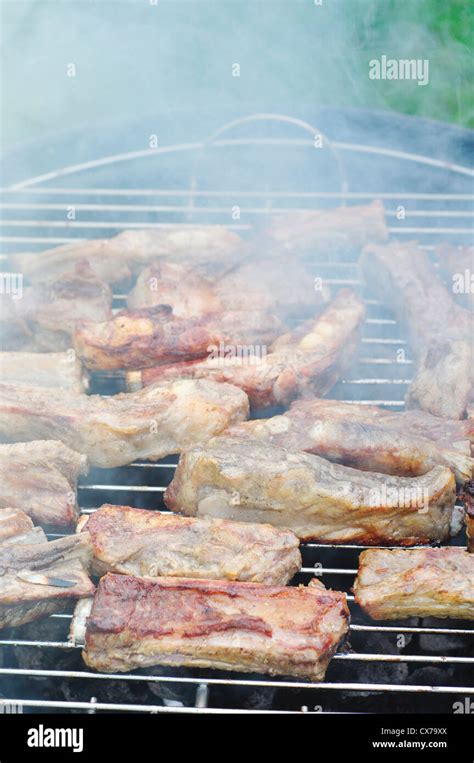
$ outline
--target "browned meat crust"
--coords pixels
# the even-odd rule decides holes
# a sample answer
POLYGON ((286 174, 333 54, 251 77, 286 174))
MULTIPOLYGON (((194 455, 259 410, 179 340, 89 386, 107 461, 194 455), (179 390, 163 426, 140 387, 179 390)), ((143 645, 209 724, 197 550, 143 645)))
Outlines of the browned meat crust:
POLYGON ((168 306, 158 306, 153 308, 134 311, 121 311, 112 320, 101 323, 85 322, 77 327, 74 337, 74 349, 88 368, 97 370, 130 369, 153 366, 158 363, 186 361, 207 356, 213 347, 227 344, 266 347, 281 333, 282 325, 279 319, 260 310, 246 311, 236 311, 219 314, 211 314, 197 318, 176 318, 168 306))
POLYGON ((37 523, 47 526, 66 527, 75 524, 79 512, 76 493, 78 476, 87 472, 87 459, 61 442, 52 440, 46 441, 35 441, 0 445, 0 507, 20 506, 37 523))
POLYGON ((152 386, 133 394, 120 394, 106 398, 96 395, 81 395, 58 389, 53 397, 48 389, 0 384, 0 437, 13 441, 44 439, 60 440, 70 447, 86 454, 91 464, 104 467, 113 467, 127 464, 138 458, 157 460, 169 454, 178 453, 223 431, 230 425, 248 417, 248 398, 238 387, 202 380, 177 382, 167 386, 152 386))
POLYGON ((0 381, 5 383, 22 384, 52 388, 59 387, 80 393, 85 391, 88 387, 88 375, 75 355, 73 350, 66 352, 42 353, 16 352, 0 352, 0 381))
POLYGON ((460 497, 464 502, 466 510, 465 520, 468 546, 468 551, 474 554, 474 481, 470 480, 465 483, 463 491, 460 496, 460 497))
POLYGON ((445 418, 458 419, 464 416, 473 391, 474 379, 473 345, 474 327, 474 315, 457 305, 452 295, 441 282, 426 253, 418 248, 415 242, 406 243, 392 242, 385 246, 372 244, 365 247, 361 263, 367 282, 378 291, 379 295, 393 307, 400 320, 409 330, 411 343, 416 355, 417 368, 415 378, 405 399, 408 406, 418 408, 445 418))
POLYGON ((9 256, 14 269, 25 274, 30 280, 36 282, 54 279, 73 268, 78 263, 87 261, 95 274, 107 283, 116 284, 127 282, 133 273, 137 272, 155 259, 168 258, 173 261, 181 261, 189 267, 194 268, 203 263, 219 267, 227 266, 238 258, 242 242, 238 235, 222 226, 214 225, 192 226, 178 225, 156 230, 128 230, 108 239, 98 239, 71 243, 35 254, 28 253, 9 256))
POLYGON ((176 317, 185 318, 197 317, 211 313, 223 313, 231 310, 242 311, 259 309, 280 315, 284 318, 293 316, 310 316, 330 298, 328 288, 315 289, 314 277, 304 263, 293 260, 289 269, 287 258, 274 256, 267 258, 249 244, 244 259, 233 267, 217 275, 203 274, 181 263, 162 261, 154 262, 140 274, 134 287, 128 297, 128 308, 132 310, 159 305, 169 305, 176 317))
POLYGON ((424 476, 408 478, 365 472, 334 464, 314 455, 292 452, 267 443, 228 436, 214 438, 204 447, 190 450, 181 457, 173 480, 165 492, 165 503, 171 510, 193 516, 215 516, 249 522, 262 521, 291 529, 300 539, 331 543, 355 542, 368 545, 387 544, 411 545, 445 539, 449 534, 455 499, 455 480, 450 468, 438 466, 424 476))
POLYGON ((380 417, 371 410, 364 416, 366 406, 349 404, 334 400, 317 399, 297 401, 284 414, 267 419, 256 419, 235 425, 227 432, 232 435, 253 438, 295 451, 301 450, 319 455, 331 461, 364 470, 403 476, 418 476, 426 473, 437 465, 449 466, 453 470, 460 485, 471 478, 474 462, 471 456, 471 448, 468 440, 454 444, 448 443, 449 429, 446 435, 446 442, 434 441, 408 426, 403 414, 389 414, 387 421, 380 408, 380 417))
POLYGON ((262 357, 233 358, 221 357, 190 363, 158 366, 138 372, 130 372, 127 376, 128 387, 132 389, 154 383, 165 383, 178 378, 206 378, 221 382, 231 382, 245 391, 253 408, 258 409, 276 405, 288 405, 295 397, 307 393, 323 395, 331 388, 351 362, 358 346, 360 328, 365 316, 364 304, 351 290, 342 290, 320 316, 292 332, 284 334, 275 341, 271 352, 262 357))
POLYGON ((375 201, 369 205, 340 207, 333 209, 326 209, 290 212, 274 216, 264 230, 264 235, 285 252, 307 252, 312 256, 331 256, 356 250, 373 241, 385 241, 388 237, 384 208, 380 201, 375 201))
POLYGON ((92 595, 94 587, 87 574, 92 550, 87 534, 79 536, 68 536, 54 541, 30 545, 0 544, 0 628, 16 626, 38 619, 61 609, 70 602, 78 598, 92 595))
POLYGON ((361 553, 358 576, 353 589, 356 601, 374 620, 386 620, 410 617, 425 617, 474 619, 474 557, 460 547, 402 550, 368 550, 361 553))
POLYGON ((302 566, 298 540, 293 533, 266 525, 253 525, 216 519, 195 519, 121 506, 103 505, 80 525, 90 534, 93 547, 93 571, 100 575, 110 572, 147 577, 171 576, 243 581, 285 585, 302 566))
POLYGON ((186 666, 293 676, 315 681, 323 680, 329 661, 348 630, 349 613, 344 593, 324 590, 319 586, 297 587, 276 587, 257 584, 169 578, 147 579, 108 574, 100 581, 87 625, 86 642, 82 657, 88 666, 101 671, 121 672, 152 665, 186 666))
POLYGON ((111 317, 112 294, 110 288, 93 274, 83 262, 74 272, 65 273, 52 282, 25 288, 21 299, 3 299, 11 295, 3 295, 1 317, 2 349, 41 352, 64 350, 71 347, 71 339, 76 323, 83 320, 106 321, 111 317))
POLYGON ((33 523, 30 517, 24 512, 15 508, 5 508, 0 510, 0 544, 12 538, 24 535, 30 532, 33 528, 33 523))

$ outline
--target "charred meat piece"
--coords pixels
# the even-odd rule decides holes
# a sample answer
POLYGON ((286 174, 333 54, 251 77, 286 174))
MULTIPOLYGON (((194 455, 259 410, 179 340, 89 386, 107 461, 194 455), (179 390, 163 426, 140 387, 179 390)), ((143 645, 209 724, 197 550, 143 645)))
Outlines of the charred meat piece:
POLYGON ((267 419, 257 419, 234 425, 228 433, 234 436, 250 437, 295 451, 303 451, 316 454, 337 463, 363 470, 402 476, 418 476, 426 473, 438 465, 448 466, 453 470, 460 485, 471 478, 474 462, 471 456, 470 444, 467 440, 454 446, 447 443, 437 442, 417 433, 417 429, 410 429, 403 418, 398 423, 395 418, 402 414, 391 414, 390 419, 387 423, 382 415, 378 417, 369 412, 364 418, 364 407, 338 401, 316 399, 297 401, 283 414, 267 419))
POLYGON ((284 251, 307 253, 313 256, 332 256, 357 250, 372 241, 382 242, 388 239, 388 232, 385 222, 385 214, 383 204, 379 201, 375 201, 368 206, 350 206, 326 209, 290 212, 274 216, 263 232, 264 236, 284 251))
POLYGON ((329 662, 348 629, 349 613, 344 594, 317 586, 299 587, 280 587, 257 584, 170 578, 147 579, 109 574, 101 579, 88 620, 83 658, 88 666, 100 671, 121 672, 153 665, 185 666, 293 676, 315 681, 323 680, 329 662))
POLYGON ((111 320, 102 323, 84 322, 77 327, 74 337, 74 346, 78 355, 89 369, 99 370, 132 369, 152 366, 158 363, 185 361, 204 357, 226 345, 248 347, 261 346, 266 348, 282 330, 282 324, 278 318, 260 310, 246 311, 232 311, 219 314, 214 313, 198 318, 176 318, 168 306, 158 306, 153 308, 134 311, 121 311, 111 320))
POLYGON ((386 620, 413 617, 424 617, 474 619, 474 556, 458 547, 402 550, 371 549, 360 553, 358 576, 353 588, 356 602, 375 620, 386 620))
POLYGON ((81 597, 91 596, 95 588, 87 575, 91 557, 91 546, 87 534, 77 536, 68 536, 54 541, 29 545, 0 544, 0 628, 17 626, 46 616, 61 609, 70 602, 81 597))
POLYGON ((35 254, 28 253, 13 255, 9 258, 13 268, 24 274, 33 282, 52 280, 74 268, 77 264, 86 260, 97 277, 110 284, 122 284, 128 281, 133 273, 137 273, 155 259, 167 258, 173 261, 182 262, 190 268, 195 268, 203 263, 220 267, 227 266, 238 259, 242 241, 238 235, 222 226, 214 225, 192 226, 177 225, 155 230, 150 229, 125 231, 111 238, 74 242, 35 254))
POLYGON ((438 263, 448 288, 453 294, 455 299, 466 308, 474 310, 474 246, 460 246, 456 247, 446 243, 437 246, 435 251, 438 263))
MULTIPOLYGON (((99 395, 78 395, 65 390, 49 390, 42 388, 0 384, 0 437, 13 441, 44 439, 58 440, 86 455, 92 464, 103 467, 113 467, 128 464, 137 458, 157 460, 169 454, 178 453, 223 431, 230 425, 248 416, 248 398, 239 388, 203 380, 177 382, 167 386, 152 386, 133 394, 120 394, 106 398, 99 395)), ((27 464, 21 479, 26 479, 27 464)))
POLYGON ((7 302, 2 298, 1 325, 2 349, 41 352, 64 350, 71 347, 73 331, 77 322, 82 320, 105 321, 111 317, 112 294, 110 288, 93 274, 83 262, 74 272, 65 273, 52 282, 25 288, 21 299, 17 299, 12 296, 7 302))
POLYGON ((216 519, 195 519, 122 506, 104 505, 89 517, 80 522, 80 529, 89 532, 93 546, 93 570, 97 575, 113 572, 130 575, 153 577, 167 576, 233 580, 284 585, 301 569, 301 558, 298 539, 289 531, 277 529, 269 525, 252 525, 216 519))
POLYGON ((80 361, 75 357, 74 350, 68 352, 40 353, 18 352, 0 352, 0 381, 5 383, 22 384, 51 388, 59 387, 80 393, 85 392, 88 387, 88 374, 82 367, 80 361))
POLYGON ((373 244, 366 246, 360 262, 367 282, 378 295, 392 306, 402 323, 408 328, 411 344, 416 356, 416 375, 407 395, 406 402, 409 407, 419 408, 441 417, 455 419, 462 418, 471 399, 474 382, 474 315, 458 305, 440 280, 426 253, 418 248, 415 242, 403 244, 395 241, 385 246, 373 244))
POLYGON ((217 275, 208 275, 191 270, 184 264, 165 261, 155 262, 142 272, 128 298, 128 306, 131 310, 159 305, 169 305, 177 317, 188 318, 233 310, 240 311, 260 309, 276 314, 284 318, 295 316, 310 316, 329 299, 329 291, 325 288, 316 290, 314 277, 302 262, 292 261, 290 269, 286 258, 263 257, 249 245, 249 251, 242 262, 217 275))
MULTIPOLYGON (((45 441, 34 441, 0 445, 0 507, 20 506, 38 524, 54 527, 68 527, 75 523, 79 513, 76 493, 78 476, 87 472, 87 458, 58 441, 51 440, 45 441)), ((34 399, 29 399, 28 405, 34 406, 34 399)), ((18 388, 21 398, 21 388, 18 388)))
POLYGON ((352 360, 358 345, 360 329, 365 313, 363 302, 350 290, 342 290, 319 317, 294 331, 283 335, 274 342, 272 350, 268 354, 231 357, 219 356, 196 362, 157 366, 140 372, 130 372, 127 376, 128 387, 133 389, 153 383, 167 383, 178 378, 206 378, 221 382, 229 382, 243 389, 249 397, 251 405, 255 410, 276 405, 287 405, 296 397, 304 394, 323 395, 332 387, 352 360))
POLYGON ((470 480, 465 483, 463 491, 460 497, 464 502, 466 509, 465 521, 468 545, 468 551, 474 553, 474 480, 470 480))
POLYGON ((346 543, 408 545, 442 540, 449 537, 455 499, 455 480, 450 468, 438 466, 423 476, 412 478, 398 477, 360 471, 331 463, 315 455, 292 452, 267 443, 228 436, 214 438, 203 447, 193 449, 181 456, 174 478, 165 493, 165 503, 171 510, 191 516, 212 516, 250 522, 265 522, 290 529, 301 539, 329 543, 346 543))

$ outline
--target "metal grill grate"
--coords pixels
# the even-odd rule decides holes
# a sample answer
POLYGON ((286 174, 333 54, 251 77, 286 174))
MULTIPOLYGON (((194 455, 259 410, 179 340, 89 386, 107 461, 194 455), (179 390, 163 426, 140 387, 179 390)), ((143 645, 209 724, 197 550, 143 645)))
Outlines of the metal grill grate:
MULTIPOLYGON (((324 683, 316 684, 202 670, 164 669, 128 674, 98 674, 85 670, 78 647, 67 641, 71 614, 52 615, 49 619, 0 634, 0 692, 3 703, 15 703, 36 711, 116 711, 166 713, 185 713, 313 711, 324 712, 452 712, 453 703, 474 694, 474 627, 470 623, 413 619, 388 625, 373 624, 357 607, 350 592, 361 546, 308 543, 302 545, 304 567, 294 581, 305 584, 316 573, 327 586, 346 591, 351 611, 350 648, 334 656, 324 683)), ((174 223, 218 222, 237 229, 245 236, 264 215, 284 210, 369 202, 375 198, 384 198, 391 235, 418 239, 422 248, 430 252, 441 239, 463 244, 472 233, 472 196, 468 193, 428 193, 410 189, 391 192, 348 191, 344 177, 339 191, 309 190, 246 190, 198 189, 194 174, 189 185, 169 190, 136 186, 131 188, 101 187, 90 181, 90 172, 112 164, 115 182, 124 177, 123 162, 158 159, 165 153, 182 153, 188 163, 190 151, 197 159, 208 147, 239 144, 239 139, 224 141, 220 130, 211 141, 106 159, 63 169, 3 190, 3 218, 2 253, 25 250, 25 243, 32 252, 76 238, 113 235, 123 229, 164 226, 174 223), (47 185, 64 177, 73 177, 73 187, 47 185), (231 222, 231 207, 240 205, 240 222, 231 222), (65 213, 73 206, 77 219, 68 221, 65 213), (402 221, 396 212, 400 204, 407 211, 402 221)), ((355 258, 347 257, 345 262, 314 262, 315 273, 334 286, 350 285, 362 292, 368 308, 359 359, 350 373, 330 394, 342 400, 383 405, 401 411, 412 368, 409 348, 392 314, 360 283, 355 258), (396 350, 404 348, 406 358, 397 360, 396 350)), ((162 495, 173 474, 176 458, 169 458, 159 463, 136 462, 117 470, 93 469, 80 485, 79 498, 83 514, 106 502, 163 510, 162 495)), ((472 170, 417 156, 334 142, 330 147, 346 160, 351 154, 419 164, 424 171, 442 171, 451 176, 472 176, 472 170)), ((113 393, 122 389, 121 375, 95 374, 91 391, 113 393)), ((114 307, 124 306, 124 295, 115 294, 114 307)), ((286 140, 293 147, 309 144, 308 140, 286 140)), ((466 544, 462 534, 453 542, 466 544)))

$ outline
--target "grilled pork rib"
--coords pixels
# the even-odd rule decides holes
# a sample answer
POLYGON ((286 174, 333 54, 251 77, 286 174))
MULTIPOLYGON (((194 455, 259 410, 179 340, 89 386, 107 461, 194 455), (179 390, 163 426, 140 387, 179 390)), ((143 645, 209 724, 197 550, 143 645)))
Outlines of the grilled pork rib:
POLYGON ((418 435, 416 427, 411 430, 402 414, 389 414, 386 420, 380 408, 380 416, 369 410, 365 413, 367 406, 345 403, 335 400, 316 399, 297 401, 283 414, 267 419, 256 419, 235 425, 227 432, 232 435, 253 438, 295 451, 303 451, 319 455, 331 461, 363 470, 402 476, 420 476, 438 465, 448 466, 453 470, 460 485, 471 478, 474 461, 471 457, 471 448, 468 440, 452 444, 434 441, 423 435, 418 435))
POLYGON ((258 308, 284 317, 313 315, 316 308, 329 300, 329 290, 325 288, 315 290, 314 278, 303 262, 293 261, 289 269, 286 258, 262 258, 261 251, 255 252, 250 244, 244 260, 237 265, 217 275, 200 273, 181 263, 162 261, 155 262, 141 273, 127 300, 128 308, 132 310, 159 305, 170 305, 174 315, 181 318, 191 318, 213 313, 222 313, 232 310, 243 311, 258 308))
POLYGON ((68 603, 79 598, 93 595, 94 587, 87 574, 92 550, 87 534, 79 536, 69 536, 50 542, 38 542, 31 545, 15 544, 0 544, 0 628, 16 626, 44 617, 63 608, 68 603))
POLYGON ((71 347, 71 339, 76 323, 83 320, 106 321, 111 317, 112 294, 110 288, 93 274, 83 262, 75 271, 63 274, 56 281, 25 288, 21 299, 11 298, 6 300, 2 296, 1 327, 1 346, 3 350, 43 352, 65 350, 71 347))
POLYGON ((0 352, 0 381, 5 383, 22 384, 51 388, 59 387, 80 393, 85 391, 88 386, 87 374, 72 350, 68 352, 39 353, 19 352, 0 352))
POLYGON ((227 266, 238 258, 242 242, 238 235, 222 226, 215 225, 189 226, 178 225, 159 230, 128 230, 108 239, 98 239, 71 243, 35 254, 26 253, 8 256, 13 268, 24 274, 33 282, 53 280, 64 273, 75 267, 77 263, 87 262, 97 277, 110 284, 121 284, 128 281, 133 273, 138 272, 155 259, 167 258, 173 261, 181 261, 189 267, 194 268, 202 263, 214 265, 218 267, 227 266))
POLYGON ((407 326, 417 363, 415 378, 408 391, 406 402, 409 407, 419 408, 441 417, 455 419, 462 418, 473 395, 474 381, 474 314, 456 304, 452 295, 441 282, 426 253, 420 250, 414 242, 407 243, 393 242, 385 246, 372 244, 365 247, 361 261, 362 268, 367 281, 383 299, 393 307, 401 322, 407 326))
POLYGON ((283 335, 275 341, 271 352, 260 358, 217 358, 173 365, 164 365, 139 372, 130 372, 127 376, 128 387, 133 389, 153 383, 167 383, 178 378, 205 378, 220 382, 230 382, 246 392, 254 409, 278 405, 288 405, 296 396, 309 392, 314 395, 323 395, 331 388, 350 363, 357 348, 360 328, 365 314, 363 302, 350 290, 342 290, 320 316, 310 322, 306 322, 295 331, 283 335))
POLYGON ((112 319, 103 323, 85 322, 77 326, 74 337, 74 346, 78 355, 88 368, 98 370, 130 369, 153 366, 158 363, 185 361, 208 356, 212 349, 224 345, 251 347, 268 345, 281 333, 282 325, 278 318, 260 310, 246 311, 235 311, 219 314, 211 314, 197 318, 176 318, 168 306, 158 306, 153 308, 134 311, 121 311, 112 319))
POLYGON ((474 556, 458 547, 402 550, 371 549, 360 553, 359 572, 353 588, 356 602, 375 620, 386 620, 410 617, 425 617, 474 619, 474 556))
POLYGON ((239 388, 204 380, 188 381, 184 380, 167 386, 152 386, 133 394, 120 394, 106 398, 99 395, 79 395, 60 389, 52 391, 42 388, 0 384, 0 437, 13 441, 29 440, 42 438, 58 440, 86 455, 91 464, 103 467, 113 467, 128 464, 137 458, 157 460, 169 454, 178 453, 223 431, 230 425, 248 416, 248 398, 239 388))
POLYGON ((298 211, 275 215, 263 232, 264 236, 285 252, 307 252, 312 256, 331 256, 356 250, 373 241, 384 241, 389 237, 385 221, 384 207, 380 201, 375 201, 368 206, 349 206, 329 209, 298 211))
MULTIPOLYGON (((75 523, 79 513, 76 493, 78 476, 87 472, 87 458, 60 442, 52 440, 40 441, 20 442, 13 444, 0 444, 0 507, 20 506, 37 523, 48 526, 67 527, 75 523)), ((37 415, 34 396, 27 403, 37 415)), ((21 400, 21 390, 31 388, 14 388, 21 400)))
POLYGON ((329 662, 348 629, 349 613, 344 593, 326 590, 320 585, 304 587, 280 587, 257 584, 170 578, 145 579, 108 573, 100 581, 87 624, 83 657, 89 667, 105 672, 125 672, 135 668, 156 665, 184 666, 293 676, 315 681, 323 680, 329 662))
POLYGON ((27 542, 31 543, 36 542, 38 537, 43 541, 46 541, 46 536, 44 532, 41 528, 35 528, 31 519, 25 512, 15 508, 4 508, 0 510, 0 544, 15 542, 27 542))
POLYGON ((474 480, 470 480, 465 483, 461 497, 465 504, 466 510, 465 520, 468 546, 468 551, 474 554, 474 480))
POLYGON ((289 528, 301 539, 329 543, 355 542, 368 545, 385 544, 413 545, 446 539, 449 535, 455 500, 455 480, 450 468, 438 466, 425 475, 413 478, 396 477, 360 471, 331 463, 315 455, 292 452, 267 443, 228 436, 212 438, 204 447, 192 449, 181 456, 174 478, 165 493, 165 503, 172 510, 190 516, 212 516, 250 522, 267 522, 276 526, 289 528))
POLYGON ((247 581, 284 586, 302 566, 298 540, 293 533, 266 525, 251 525, 223 520, 194 519, 122 506, 104 505, 89 517, 84 517, 77 526, 89 533, 93 547, 93 570, 97 575, 113 572, 130 575, 153 577, 167 576, 247 581))

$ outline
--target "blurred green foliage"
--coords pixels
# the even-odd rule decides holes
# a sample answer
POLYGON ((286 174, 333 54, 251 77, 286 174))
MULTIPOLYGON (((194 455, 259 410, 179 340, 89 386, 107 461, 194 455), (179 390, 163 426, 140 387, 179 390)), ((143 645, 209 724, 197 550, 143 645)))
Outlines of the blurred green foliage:
POLYGON ((316 0, 155 0, 89 0, 0 0, 2 75, 2 132, 4 144, 65 128, 125 114, 190 107, 196 115, 226 107, 242 114, 268 106, 297 115, 299 106, 330 105, 394 110, 473 127, 474 109, 472 98, 474 5, 473 0, 323 0, 320 6, 316 0), (425 88, 412 81, 371 81, 368 76, 369 60, 381 57, 430 59, 430 81, 425 88), (69 62, 76 64, 77 76, 72 79, 65 74, 69 62), (241 65, 241 76, 233 79, 230 68, 235 61, 241 65))

